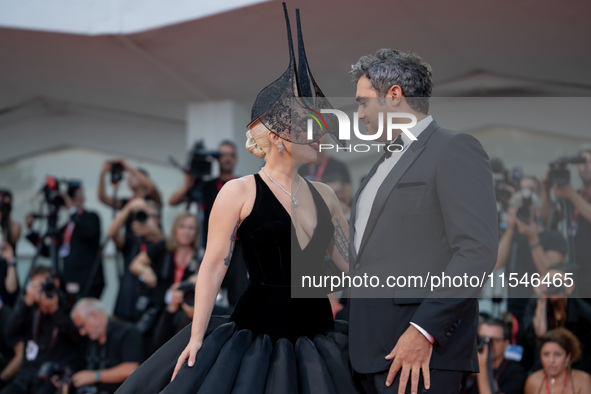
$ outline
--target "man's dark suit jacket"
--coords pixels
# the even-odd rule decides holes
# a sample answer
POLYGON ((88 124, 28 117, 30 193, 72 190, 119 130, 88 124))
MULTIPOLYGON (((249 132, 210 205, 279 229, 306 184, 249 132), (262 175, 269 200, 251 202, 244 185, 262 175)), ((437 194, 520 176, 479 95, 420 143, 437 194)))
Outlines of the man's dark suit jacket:
MULTIPOLYGON (((85 210, 82 214, 77 214, 72 217, 75 225, 70 242, 71 247, 69 255, 63 258, 63 268, 59 275, 62 282, 62 288, 69 282, 78 283, 82 287, 86 286, 86 282, 92 266, 96 259, 100 245, 101 229, 101 225, 99 216, 93 212, 85 210)), ((89 296, 95 297, 99 298, 104 286, 104 281, 102 259, 101 259, 96 273, 91 285, 89 296)), ((33 232, 26 237, 36 246, 40 240, 39 235, 35 232, 33 232)), ((58 250, 63 242, 64 234, 67 224, 59 229, 58 250)), ((49 257, 49 248, 44 244, 41 250, 42 255, 49 257)))
MULTIPOLYGON (((442 129, 433 121, 407 149, 379 188, 357 253, 352 241, 350 245, 350 275, 380 275, 383 282, 383 274, 394 275, 442 275, 484 275, 491 272, 496 262, 498 240, 496 206, 492 175, 488 157, 481 145, 474 137, 442 129)), ((479 287, 463 289, 441 289, 431 292, 429 288, 388 288, 390 298, 355 298, 363 295, 361 289, 352 287, 350 305, 349 348, 352 365, 359 373, 376 373, 389 369, 391 362, 384 358, 394 347, 411 322, 418 324, 435 338, 430 368, 443 370, 478 371, 476 344, 479 287)), ((351 240, 355 237, 355 207, 361 191, 377 167, 378 161, 357 192, 353 204, 350 227, 351 240)))

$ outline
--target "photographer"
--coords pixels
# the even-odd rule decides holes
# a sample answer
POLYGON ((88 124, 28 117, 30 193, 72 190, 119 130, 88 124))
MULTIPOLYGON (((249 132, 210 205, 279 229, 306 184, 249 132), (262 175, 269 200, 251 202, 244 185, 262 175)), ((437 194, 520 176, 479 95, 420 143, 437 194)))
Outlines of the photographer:
POLYGON ((53 268, 45 266, 35 266, 32 271, 30 281, 26 289, 24 300, 16 308, 5 328, 6 336, 21 336, 25 344, 25 356, 21 370, 9 385, 2 390, 0 394, 39 393, 55 393, 55 388, 51 382, 39 378, 38 373, 41 366, 47 362, 58 363, 62 366, 76 366, 79 360, 78 347, 80 339, 76 328, 67 314, 66 303, 60 300, 59 281, 53 268))
POLYGON ((493 394, 491 387, 495 387, 498 389, 497 393, 510 394, 518 394, 522 393, 526 378, 526 372, 519 363, 505 359, 505 351, 510 343, 510 328, 504 321, 490 318, 481 322, 478 329, 479 341, 478 359, 480 372, 476 374, 472 374, 464 383, 462 393, 471 394, 493 394))
POLYGON ((555 198, 567 200, 573 206, 572 221, 570 232, 571 236, 574 236, 574 246, 576 257, 576 262, 579 267, 577 278, 581 289, 591 289, 591 183, 591 149, 580 151, 578 157, 583 163, 577 164, 578 173, 583 184, 582 190, 575 191, 570 182, 563 185, 544 179, 545 186, 543 195, 544 211, 545 218, 547 218, 550 210, 551 203, 550 190, 553 190, 555 198))
MULTIPOLYGON (((523 189, 512 198, 513 204, 508 212, 507 219, 508 225, 499 242, 498 256, 495 270, 506 266, 506 275, 509 279, 511 274, 520 281, 527 275, 528 280, 531 280, 531 275, 536 273, 544 277, 550 267, 564 262, 567 247, 564 237, 557 231, 546 231, 540 223, 539 209, 540 203, 531 189, 523 189)), ((508 287, 508 311, 516 317, 520 326, 523 326, 523 318, 528 298, 534 296, 533 289, 529 286, 508 287)))
MULTIPOLYGON (((158 349, 192 321, 194 310, 195 284, 195 279, 182 282, 174 287, 174 290, 171 291, 171 299, 165 310, 161 314, 155 327, 152 339, 154 349, 158 349)), ((213 314, 217 314, 215 306, 213 314)))
MULTIPOLYGON (((138 327, 142 333, 150 334, 159 313, 163 308, 165 304, 170 303, 171 296, 182 281, 191 279, 195 281, 199 262, 196 256, 196 245, 199 234, 196 217, 186 211, 176 217, 171 230, 171 235, 168 239, 160 241, 150 246, 145 252, 141 252, 131 263, 129 269, 132 274, 136 275, 141 282, 151 289, 150 296, 151 318, 145 317, 138 322, 138 327)), ((151 348, 148 350, 156 350, 151 348)))
POLYGON ((86 368, 75 373, 72 377, 73 384, 80 393, 81 388, 87 388, 87 392, 110 393, 114 393, 122 382, 137 369, 142 360, 142 343, 140 334, 131 323, 109 319, 100 301, 92 298, 83 298, 76 303, 71 313, 71 317, 81 336, 89 337, 86 346, 86 368), (89 386, 95 386, 97 391, 90 391, 89 386))
POLYGON ((149 300, 146 295, 147 289, 129 270, 130 263, 139 253, 147 251, 150 246, 163 238, 159 225, 159 218, 157 206, 153 201, 146 201, 140 198, 136 198, 127 203, 114 219, 107 230, 107 234, 114 242, 118 250, 122 252, 124 263, 122 276, 120 277, 119 292, 116 303, 114 314, 121 319, 135 322, 145 310, 149 300))
MULTIPOLYGON (((525 315, 525 324, 524 329, 528 348, 531 352, 535 352, 537 340, 548 331, 560 327, 566 328, 578 338, 582 345, 582 359, 572 367, 591 373, 591 307, 581 299, 571 296, 576 284, 566 287, 565 273, 569 272, 564 265, 553 266, 549 271, 550 277, 550 286, 543 284, 534 289, 538 298, 529 300, 525 315)), ((538 358, 534 366, 534 370, 541 367, 538 358)), ((572 279, 572 273, 568 276, 572 279)))
POLYGON ((0 391, 14 378, 21 368, 23 360, 24 348, 24 344, 22 340, 19 336, 7 336, 4 331, 5 328, 12 314, 12 310, 8 306, 3 304, 1 297, 0 300, 0 391))
MULTIPOLYGON (((220 143, 218 150, 219 176, 215 179, 202 182, 196 174, 195 168, 188 168, 189 173, 185 173, 184 177, 185 181, 184 185, 180 188, 173 192, 169 199, 169 204, 174 206, 190 200, 198 199, 199 209, 203 211, 203 219, 200 227, 202 230, 200 246, 206 248, 210 213, 218 193, 224 184, 228 181, 236 178, 234 171, 237 161, 237 153, 235 144, 229 140, 225 140, 220 143)), ((242 254, 238 251, 241 246, 239 241, 237 240, 232 262, 222 284, 222 289, 227 290, 227 296, 229 305, 234 306, 246 286, 247 279, 246 268, 242 261, 235 259, 241 259, 242 254)), ((190 159, 190 165, 194 166, 195 156, 190 159)))
MULTIPOLYGON (((86 290, 88 295, 99 298, 104 287, 104 281, 102 259, 98 255, 100 246, 101 228, 100 218, 95 212, 84 209, 85 197, 82 183, 78 181, 69 181, 66 193, 60 193, 64 206, 68 211, 70 217, 68 222, 59 230, 55 241, 59 256, 64 263, 59 276, 68 297, 68 301, 71 305, 86 290), (87 284, 88 276, 94 264, 99 264, 89 289, 84 288, 87 284)), ((25 219, 27 230, 27 239, 37 247, 43 240, 37 232, 32 230, 35 215, 28 213, 25 219)), ((41 249, 41 254, 47 257, 50 255, 49 247, 43 242, 41 249)))
POLYGON ((16 243, 20 236, 21 232, 21 228, 20 224, 11 220, 12 198, 12 193, 6 189, 0 189, 0 284, 0 296, 5 304, 12 307, 16 301, 19 288, 14 251, 16 247, 16 243))
POLYGON ((120 209, 130 201, 139 198, 154 201, 160 208, 162 204, 160 194, 155 184, 150 178, 146 170, 130 166, 124 158, 111 161, 109 160, 104 163, 99 176, 98 191, 98 199, 106 205, 116 209, 120 209), (133 194, 131 198, 116 198, 106 195, 104 181, 106 175, 111 173, 111 178, 112 184, 117 185, 122 177, 123 172, 128 172, 127 183, 133 194))

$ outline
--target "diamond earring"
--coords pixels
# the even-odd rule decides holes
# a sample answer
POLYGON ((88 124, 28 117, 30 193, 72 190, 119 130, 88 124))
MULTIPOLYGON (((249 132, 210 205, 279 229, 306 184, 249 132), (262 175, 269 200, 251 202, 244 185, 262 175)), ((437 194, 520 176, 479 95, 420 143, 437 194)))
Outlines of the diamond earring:
POLYGON ((278 145, 278 149, 280 153, 284 151, 284 146, 281 141, 278 145))

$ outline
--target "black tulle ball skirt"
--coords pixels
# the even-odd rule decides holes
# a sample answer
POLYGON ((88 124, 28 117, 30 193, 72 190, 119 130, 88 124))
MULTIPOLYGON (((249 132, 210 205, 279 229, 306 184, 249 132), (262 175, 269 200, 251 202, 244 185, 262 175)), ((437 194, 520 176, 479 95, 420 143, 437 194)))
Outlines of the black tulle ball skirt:
POLYGON ((255 337, 249 329, 238 330, 236 324, 227 317, 212 316, 202 347, 196 356, 195 365, 191 368, 185 363, 173 381, 169 382, 178 358, 188 343, 192 332, 190 324, 157 351, 132 374, 115 393, 120 394, 138 394, 161 393, 170 394, 209 393, 213 394, 236 393, 252 394, 259 393, 288 394, 292 393, 337 394, 358 392, 352 377, 348 361, 347 340, 347 323, 335 321, 335 329, 327 331, 325 335, 317 335, 312 339, 305 336, 298 338, 295 344, 284 338, 278 339, 274 344, 269 336, 264 334, 255 337))

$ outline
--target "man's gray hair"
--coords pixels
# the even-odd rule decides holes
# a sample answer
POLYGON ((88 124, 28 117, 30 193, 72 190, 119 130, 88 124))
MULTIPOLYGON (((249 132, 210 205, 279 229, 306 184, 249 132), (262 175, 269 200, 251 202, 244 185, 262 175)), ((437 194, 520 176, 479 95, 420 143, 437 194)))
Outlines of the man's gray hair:
POLYGON ((390 49, 381 49, 369 55, 362 56, 356 64, 352 65, 350 73, 356 83, 363 76, 369 79, 378 96, 385 97, 392 86, 397 85, 401 88, 402 95, 407 98, 407 102, 411 108, 427 115, 429 108, 429 100, 432 90, 432 71, 430 65, 424 61, 417 54, 410 51, 406 52, 390 49))
POLYGON ((71 312, 72 318, 76 312, 81 313, 86 318, 90 312, 93 311, 106 315, 106 311, 102 304, 99 300, 95 298, 91 298, 87 297, 88 298, 83 298, 77 301, 74 305, 71 312))

